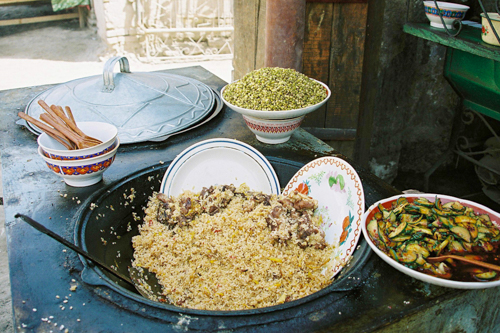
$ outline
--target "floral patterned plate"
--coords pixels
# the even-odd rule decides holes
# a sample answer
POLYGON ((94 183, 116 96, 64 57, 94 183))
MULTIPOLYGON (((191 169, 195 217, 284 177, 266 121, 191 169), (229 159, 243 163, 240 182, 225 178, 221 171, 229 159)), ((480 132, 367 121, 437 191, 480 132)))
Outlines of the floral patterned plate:
POLYGON ((322 216, 322 223, 321 227, 325 234, 327 243, 335 245, 335 248, 332 259, 323 273, 329 275, 332 279, 348 262, 350 257, 355 249, 361 233, 361 223, 365 208, 364 193, 360 178, 352 166, 342 159, 335 157, 323 157, 312 161, 301 168, 289 182, 282 193, 286 195, 296 190, 318 200, 318 207, 314 214, 322 216))

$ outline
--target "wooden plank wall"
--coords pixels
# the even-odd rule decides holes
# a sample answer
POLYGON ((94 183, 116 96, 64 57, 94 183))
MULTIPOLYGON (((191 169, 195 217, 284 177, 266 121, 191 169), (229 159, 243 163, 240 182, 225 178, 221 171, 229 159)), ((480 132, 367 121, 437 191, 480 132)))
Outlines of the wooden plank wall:
POLYGON ((323 140, 352 139, 353 130, 357 127, 359 111, 364 52, 364 46, 368 5, 365 1, 323 1, 317 0, 313 2, 308 1, 306 9, 306 26, 303 59, 303 73, 328 84, 332 92, 331 98, 323 109, 308 115, 302 126, 308 128, 318 128, 333 129, 316 132, 323 140), (342 137, 337 135, 335 129, 346 129, 352 134, 342 137))
POLYGON ((251 1, 245 0, 234 0, 234 40, 233 79, 236 80, 241 78, 246 74, 256 69, 264 67, 265 49, 265 38, 266 6, 265 0, 255 0, 251 1))

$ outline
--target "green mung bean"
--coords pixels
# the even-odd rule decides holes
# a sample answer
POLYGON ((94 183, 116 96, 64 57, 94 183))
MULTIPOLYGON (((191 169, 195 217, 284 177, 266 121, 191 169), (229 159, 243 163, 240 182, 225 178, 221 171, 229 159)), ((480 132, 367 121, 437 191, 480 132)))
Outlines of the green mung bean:
POLYGON ((223 96, 225 100, 234 105, 243 108, 255 110, 270 111, 282 111, 302 108, 316 104, 324 100, 327 96, 327 91, 320 83, 311 79, 305 75, 294 70, 276 67, 265 67, 246 74, 242 79, 228 85, 225 90, 223 96))

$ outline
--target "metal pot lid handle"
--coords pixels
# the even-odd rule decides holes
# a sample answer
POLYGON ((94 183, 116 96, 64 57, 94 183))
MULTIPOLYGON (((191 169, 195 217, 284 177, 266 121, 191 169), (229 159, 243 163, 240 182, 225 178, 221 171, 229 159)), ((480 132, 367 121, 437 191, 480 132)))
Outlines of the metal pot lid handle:
POLYGON ((128 58, 121 56, 116 56, 111 58, 105 63, 103 73, 103 80, 104 84, 102 92, 110 93, 114 91, 115 86, 114 81, 114 68, 116 63, 119 62, 120 64, 120 73, 130 73, 128 58))

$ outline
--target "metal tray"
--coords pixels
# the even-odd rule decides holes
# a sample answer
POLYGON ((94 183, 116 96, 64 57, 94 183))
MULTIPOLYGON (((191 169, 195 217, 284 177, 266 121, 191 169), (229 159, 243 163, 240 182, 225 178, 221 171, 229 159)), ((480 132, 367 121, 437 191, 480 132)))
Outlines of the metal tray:
MULTIPOLYGON (((32 99, 26 107, 24 112, 36 119, 45 111, 37 104, 38 100, 43 100, 49 105, 70 106, 77 121, 100 121, 114 124, 118 129, 118 135, 122 144, 150 141, 157 141, 181 130, 188 128, 203 119, 216 108, 216 93, 205 84, 192 78, 171 74, 155 72, 143 73, 130 73, 128 61, 125 57, 113 57, 106 62, 102 76, 98 75, 70 81, 53 87, 41 93, 32 99), (113 73, 114 65, 120 62, 120 73, 113 73)), ((40 129, 30 123, 25 123, 29 130, 38 135, 42 133, 40 129)))

